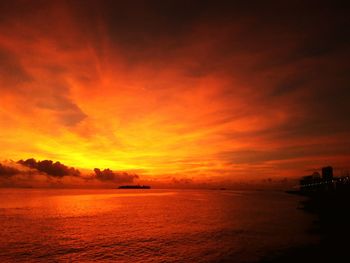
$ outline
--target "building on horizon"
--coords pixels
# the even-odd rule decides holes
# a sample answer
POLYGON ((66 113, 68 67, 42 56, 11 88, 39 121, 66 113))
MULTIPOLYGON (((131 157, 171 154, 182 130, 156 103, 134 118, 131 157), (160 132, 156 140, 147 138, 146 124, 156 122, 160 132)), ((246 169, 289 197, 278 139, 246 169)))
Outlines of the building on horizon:
POLYGON ((322 180, 319 172, 315 172, 311 175, 305 176, 300 180, 300 187, 302 191, 314 191, 319 190, 319 188, 321 185, 322 180))
POLYGON ((329 191, 334 190, 335 184, 336 183, 333 178, 333 167, 331 166, 321 167, 322 177, 318 171, 315 171, 312 175, 304 176, 300 181, 300 190, 306 192, 315 192, 324 191, 328 192, 329 191))
POLYGON ((323 167, 322 170, 322 179, 326 182, 332 182, 333 178, 333 167, 331 166, 326 166, 328 167, 323 167))
POLYGON ((333 177, 333 167, 331 166, 321 167, 322 177, 318 171, 316 171, 311 175, 305 176, 301 178, 300 183, 300 191, 307 193, 311 193, 315 192, 319 193, 330 192, 350 192, 350 173, 348 172, 344 173, 342 177, 333 177))

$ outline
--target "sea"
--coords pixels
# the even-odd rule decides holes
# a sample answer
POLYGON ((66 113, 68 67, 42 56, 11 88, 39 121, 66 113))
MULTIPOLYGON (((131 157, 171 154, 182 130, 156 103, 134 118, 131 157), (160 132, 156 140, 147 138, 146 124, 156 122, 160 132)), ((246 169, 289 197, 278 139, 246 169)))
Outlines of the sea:
POLYGON ((291 248, 311 245, 318 242, 318 238, 311 232, 314 217, 300 209, 303 197, 287 194, 281 191, 247 191, 213 190, 135 189, 128 190, 118 189, 99 190, 65 189, 0 189, 0 262, 192 262, 258 262, 282 253, 291 248))

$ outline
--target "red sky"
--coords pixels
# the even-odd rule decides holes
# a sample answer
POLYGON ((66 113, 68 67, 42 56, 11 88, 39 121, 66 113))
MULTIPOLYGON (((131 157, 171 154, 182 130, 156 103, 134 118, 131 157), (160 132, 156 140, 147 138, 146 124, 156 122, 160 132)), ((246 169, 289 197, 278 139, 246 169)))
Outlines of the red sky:
POLYGON ((310 170, 326 165, 334 165, 338 170, 349 169, 350 153, 349 28, 348 7, 321 1, 289 1, 262 1, 258 3, 241 1, 176 1, 2 1, 0 7, 0 160, 16 160, 29 158, 54 160, 81 169, 105 168, 136 173, 143 179, 163 180, 188 178, 203 182, 219 180, 258 180, 269 177, 278 178, 308 174, 310 170))

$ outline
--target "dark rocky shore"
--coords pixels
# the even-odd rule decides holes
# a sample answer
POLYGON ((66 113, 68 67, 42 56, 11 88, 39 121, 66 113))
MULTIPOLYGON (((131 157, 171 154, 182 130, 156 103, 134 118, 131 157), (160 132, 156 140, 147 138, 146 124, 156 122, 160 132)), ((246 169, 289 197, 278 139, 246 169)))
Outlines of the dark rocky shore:
POLYGON ((319 244, 311 246, 292 248, 286 251, 273 255, 262 260, 259 262, 350 262, 350 191, 331 191, 333 192, 309 193, 305 194, 308 198, 302 202, 302 209, 306 212, 316 214, 316 220, 310 230, 321 236, 319 244))

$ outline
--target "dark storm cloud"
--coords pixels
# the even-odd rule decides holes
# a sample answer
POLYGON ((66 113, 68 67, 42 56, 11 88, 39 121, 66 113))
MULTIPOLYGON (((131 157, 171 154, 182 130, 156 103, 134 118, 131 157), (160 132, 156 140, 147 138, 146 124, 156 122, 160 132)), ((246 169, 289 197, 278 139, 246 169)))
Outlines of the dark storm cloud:
POLYGON ((95 168, 94 171, 95 174, 94 177, 99 180, 105 182, 109 181, 117 183, 130 183, 134 181, 134 179, 138 179, 139 178, 138 175, 132 174, 130 174, 126 172, 115 172, 109 169, 100 170, 99 168, 95 168))
POLYGON ((34 169, 40 172, 42 172, 50 176, 57 177, 59 178, 65 176, 80 176, 80 171, 72 167, 69 167, 59 162, 54 162, 51 160, 36 161, 35 159, 31 158, 32 159, 22 160, 18 161, 18 163, 29 168, 34 169))

